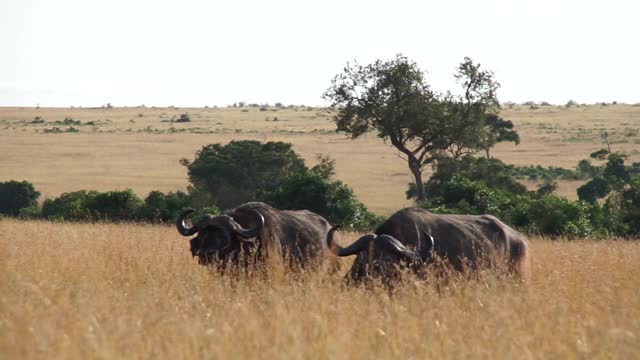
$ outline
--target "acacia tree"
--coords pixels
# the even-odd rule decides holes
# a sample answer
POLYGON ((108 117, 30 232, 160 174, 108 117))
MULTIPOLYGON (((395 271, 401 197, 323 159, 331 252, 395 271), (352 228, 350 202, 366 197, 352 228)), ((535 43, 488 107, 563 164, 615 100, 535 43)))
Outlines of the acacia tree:
POLYGON ((586 201, 592 204, 597 204, 598 199, 606 198, 612 191, 622 192, 625 187, 631 180, 631 174, 624 163, 627 155, 620 152, 611 152, 609 145, 607 141, 608 149, 601 149, 590 154, 591 157, 602 161, 607 160, 601 176, 596 176, 588 182, 577 189, 577 193, 580 200, 586 201))
POLYGON ((486 153, 486 158, 490 160, 490 148, 500 142, 514 142, 517 146, 520 142, 520 137, 516 130, 514 130, 514 126, 512 121, 504 119, 494 114, 492 114, 486 117, 485 126, 489 128, 484 132, 486 137, 484 140, 484 149, 486 153))
POLYGON ((422 171, 425 165, 437 162, 437 158, 448 155, 455 158, 487 149, 503 139, 499 134, 509 125, 507 121, 490 123, 486 120, 497 113, 499 106, 496 94, 499 84, 494 80, 492 72, 483 70, 469 58, 465 58, 458 68, 455 77, 463 88, 463 94, 437 93, 431 90, 417 64, 399 53, 394 59, 386 61, 378 60, 370 65, 348 64, 342 73, 335 76, 329 89, 323 94, 323 98, 331 102, 331 107, 334 111, 337 130, 349 134, 353 140, 370 131, 375 131, 378 137, 390 142, 407 162, 416 184, 418 202, 425 199, 422 171))

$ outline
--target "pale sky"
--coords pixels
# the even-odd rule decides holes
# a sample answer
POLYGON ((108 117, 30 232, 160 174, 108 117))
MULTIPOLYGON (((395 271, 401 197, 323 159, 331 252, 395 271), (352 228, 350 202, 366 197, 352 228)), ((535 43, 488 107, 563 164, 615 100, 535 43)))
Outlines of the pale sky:
POLYGON ((458 89, 452 75, 464 56, 468 56, 494 72, 502 86, 498 94, 500 101, 546 101, 562 105, 572 98, 580 103, 609 102, 640 103, 640 2, 615 0, 593 2, 567 0, 395 1, 262 1, 44 0, 0 0, 0 106, 98 106, 108 103, 118 106, 226 106, 234 102, 326 105, 320 96, 330 85, 330 80, 351 60, 366 64, 378 59, 390 59, 400 52, 416 62, 427 72, 427 80, 435 90, 458 89))

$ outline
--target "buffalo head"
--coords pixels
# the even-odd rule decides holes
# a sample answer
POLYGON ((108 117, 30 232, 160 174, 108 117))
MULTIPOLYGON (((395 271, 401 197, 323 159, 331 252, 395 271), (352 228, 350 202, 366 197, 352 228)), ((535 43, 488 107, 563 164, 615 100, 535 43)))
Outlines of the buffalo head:
POLYGON ((190 236, 197 234, 194 238, 190 239, 190 249, 193 257, 197 256, 200 264, 205 265, 213 264, 217 259, 222 262, 226 261, 230 256, 239 254, 243 251, 252 248, 255 244, 255 238, 261 231, 264 225, 264 217, 258 212, 254 210, 249 210, 255 219, 255 225, 251 228, 245 228, 235 221, 231 216, 225 215, 214 216, 207 214, 201 217, 192 227, 188 227, 185 223, 187 216, 196 211, 193 209, 186 209, 180 215, 177 220, 176 224, 178 232, 184 236, 190 236))
POLYGON ((433 247, 433 238, 428 234, 424 233, 430 243, 424 246, 418 251, 413 251, 409 249, 397 239, 392 236, 384 234, 379 235, 373 234, 368 234, 363 236, 347 247, 342 247, 334 242, 333 237, 337 227, 333 227, 327 234, 327 244, 331 252, 340 257, 356 255, 357 256, 350 271, 349 278, 353 281, 357 283, 372 277, 381 279, 385 285, 392 285, 392 282, 399 277, 402 269, 409 269, 413 271, 418 271, 420 267, 426 259, 427 255, 433 247), (421 256, 422 252, 426 253, 421 256))

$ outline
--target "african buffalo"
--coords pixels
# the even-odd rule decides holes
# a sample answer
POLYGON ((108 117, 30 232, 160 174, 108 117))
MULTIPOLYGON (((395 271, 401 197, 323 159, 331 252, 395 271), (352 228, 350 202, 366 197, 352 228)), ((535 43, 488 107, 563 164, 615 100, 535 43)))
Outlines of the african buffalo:
POLYGON ((526 280, 528 260, 528 247, 526 238, 519 232, 508 226, 492 215, 444 215, 434 214, 419 208, 405 208, 395 213, 377 228, 374 234, 366 234, 349 246, 344 248, 334 243, 333 239, 336 228, 332 228, 327 235, 327 245, 336 256, 344 256, 357 255, 347 278, 357 283, 370 277, 380 277, 386 285, 398 277, 402 268, 418 271, 425 265, 433 263, 436 259, 440 259, 458 271, 463 271, 467 265, 472 269, 477 269, 481 266, 494 266, 505 261, 508 265, 509 271, 526 280))
POLYGON ((222 270, 230 263, 234 265, 241 265, 246 268, 250 264, 263 264, 269 256, 279 255, 290 268, 315 268, 324 264, 327 256, 331 256, 326 247, 325 240, 331 225, 321 216, 306 210, 279 210, 261 202, 250 202, 226 211, 221 216, 204 215, 190 228, 185 223, 186 217, 196 210, 186 209, 180 215, 176 224, 179 233, 184 236, 198 235, 190 240, 191 254, 199 258, 199 263, 205 265, 216 265, 222 270))

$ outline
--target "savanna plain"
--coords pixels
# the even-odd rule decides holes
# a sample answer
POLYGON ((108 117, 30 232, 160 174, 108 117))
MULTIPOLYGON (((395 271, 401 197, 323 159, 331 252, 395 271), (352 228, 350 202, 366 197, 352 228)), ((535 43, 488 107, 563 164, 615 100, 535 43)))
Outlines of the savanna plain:
MULTIPOLYGON (((276 267, 270 276, 235 280, 221 277, 200 266, 190 257, 188 242, 169 225, 62 223, 0 219, 0 358, 406 358, 536 358, 548 359, 597 358, 640 359, 640 242, 636 240, 555 240, 530 237, 531 277, 526 285, 485 272, 478 279, 420 282, 410 279, 390 294, 382 289, 344 288, 341 278, 350 263, 344 262, 340 274, 306 274, 294 278, 276 267)), ((336 177, 348 184, 372 211, 384 216, 411 204, 403 195, 411 179, 406 165, 391 147, 372 135, 353 141, 335 133, 330 113, 318 108, 140 108, 0 108, 0 181, 28 180, 47 198, 80 189, 110 190, 130 188, 143 197, 151 190, 174 191, 188 186, 186 169, 178 163, 181 158, 191 158, 202 145, 236 139, 279 140, 293 143, 295 150, 312 166, 318 152, 336 159, 336 177), (191 122, 175 121, 188 112, 191 122)), ((578 161, 604 146, 600 134, 607 132, 612 149, 626 152, 632 161, 640 161, 640 107, 628 105, 593 105, 567 108, 563 106, 506 106, 500 116, 513 121, 521 137, 521 145, 500 144, 491 153, 509 164, 575 167, 578 161)), ((557 194, 572 198, 581 182, 561 181, 557 194)), ((344 234, 341 241, 347 244, 360 234, 344 234)))

